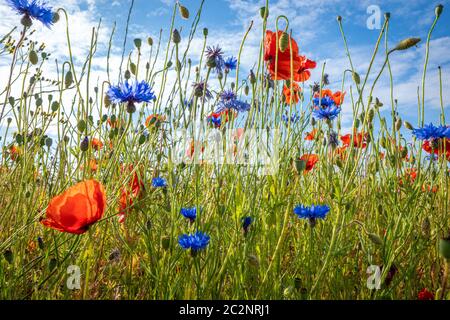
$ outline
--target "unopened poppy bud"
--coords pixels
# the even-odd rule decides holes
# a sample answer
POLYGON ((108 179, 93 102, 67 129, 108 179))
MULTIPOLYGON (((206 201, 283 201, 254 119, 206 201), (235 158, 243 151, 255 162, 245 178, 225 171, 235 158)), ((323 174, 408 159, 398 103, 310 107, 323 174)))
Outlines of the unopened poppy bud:
POLYGON ((131 74, 129 70, 126 70, 124 76, 126 80, 129 80, 131 78, 131 74))
POLYGON ((269 12, 268 8, 264 7, 261 7, 259 11, 260 11, 260 15, 262 19, 267 19, 269 14, 269 12))
POLYGON ((375 114, 375 112, 373 108, 371 108, 370 110, 369 108, 368 117, 368 121, 371 122, 373 121, 375 114))
POLYGON ((443 6, 444 5, 440 4, 438 5, 437 5, 435 9, 435 13, 436 17, 440 17, 441 13, 442 15, 443 10, 443 6))
POLYGON ((71 70, 70 70, 66 73, 65 78, 65 85, 66 89, 70 87, 73 82, 73 76, 71 70))
POLYGON ((285 32, 283 32, 279 40, 279 47, 281 52, 285 52, 289 44, 289 35, 285 32))
POLYGON ((208 28, 204 28, 203 31, 204 38, 205 37, 209 36, 208 35, 208 28))
POLYGON ((181 37, 179 31, 176 29, 173 30, 172 39, 175 44, 177 44, 181 42, 181 37))
POLYGON ((60 17, 59 13, 58 12, 54 12, 53 14, 52 21, 53 23, 57 23, 59 21, 60 17))
POLYGON ((169 68, 173 65, 172 61, 168 61, 166 67, 167 68, 169 68))
POLYGON ((376 234, 372 233, 370 233, 369 232, 368 237, 371 241, 373 243, 377 245, 381 245, 383 244, 383 240, 376 234))
POLYGON ((235 83, 233 82, 231 82, 230 86, 233 91, 235 88, 235 83))
POLYGON ((407 38, 407 39, 400 41, 397 45, 393 50, 405 50, 418 44, 421 40, 420 38, 407 38))
POLYGON ((311 125, 314 126, 315 126, 316 122, 316 120, 313 116, 311 119, 311 125))
POLYGON ((245 96, 246 95, 250 94, 249 93, 249 87, 247 84, 244 89, 245 96))
POLYGON ((152 37, 148 37, 147 40, 147 44, 148 42, 149 46, 153 46, 153 41, 152 37))
POLYGON ((398 131, 401 129, 402 125, 402 120, 400 119, 398 119, 395 124, 395 128, 397 132, 398 131))
POLYGON ((406 121, 404 121, 404 123, 405 127, 409 130, 413 130, 414 128, 410 122, 406 121))
POLYGON ((86 122, 84 120, 80 120, 77 124, 77 128, 81 133, 85 131, 86 129, 86 122))
POLYGON ((223 73, 221 72, 219 72, 217 76, 218 79, 221 80, 223 79, 223 73))
POLYGON ((10 264, 14 263, 13 262, 14 256, 13 257, 13 252, 9 249, 8 249, 4 251, 3 255, 6 261, 10 264))
POLYGON ((38 62, 38 56, 36 52, 37 51, 31 50, 29 56, 29 60, 31 64, 36 65, 38 62))
POLYGON ((32 26, 32 21, 29 15, 26 14, 22 17, 21 22, 21 23, 23 26, 28 28, 32 26))
POLYGON ((111 104, 111 101, 108 95, 105 95, 104 98, 104 104, 107 109, 111 104))
POLYGON ((353 72, 352 75, 353 79, 355 83, 355 84, 359 85, 360 83, 360 77, 358 73, 357 72, 353 72))
POLYGON ((131 62, 130 65, 130 70, 133 75, 136 75, 137 69, 137 67, 135 63, 131 62))
POLYGON ((161 243, 162 247, 164 250, 168 250, 170 247, 170 237, 168 236, 164 236, 163 238, 162 236, 161 243))
POLYGON ((251 84, 255 84, 257 80, 256 81, 256 77, 252 69, 250 72, 250 82, 251 84))
POLYGON ((180 14, 183 19, 189 19, 189 10, 184 6, 179 3, 179 10, 180 14))
POLYGON ((441 255, 448 261, 450 261, 450 236, 449 236, 446 238, 440 239, 439 246, 439 250, 441 255))

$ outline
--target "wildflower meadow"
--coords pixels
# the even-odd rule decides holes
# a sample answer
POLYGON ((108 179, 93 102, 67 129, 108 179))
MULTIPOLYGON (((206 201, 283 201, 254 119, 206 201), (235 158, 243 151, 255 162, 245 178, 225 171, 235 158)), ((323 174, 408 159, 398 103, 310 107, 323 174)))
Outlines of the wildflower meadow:
POLYGON ((259 1, 252 20, 242 22, 246 28, 225 50, 210 27, 202 23, 205 8, 213 4, 212 0, 170 1, 169 21, 150 36, 133 36, 150 32, 133 26, 133 13, 139 10, 139 0, 126 1, 129 10, 115 13, 125 17, 124 34, 115 33, 116 24, 101 19, 84 35, 68 9, 40 0, 2 0, 2 12, 12 23, 0 39, 0 300, 74 299, 135 300, 259 299, 270 300, 405 300, 449 300, 450 235, 449 196, 450 126, 446 124, 448 64, 437 67, 429 63, 434 33, 443 22, 444 6, 436 2, 433 10, 422 10, 427 23, 419 25, 427 36, 392 37, 390 25, 397 13, 382 13, 376 40, 362 66, 353 60, 352 38, 347 36, 350 21, 344 16, 329 16, 340 46, 327 52, 331 60, 338 50, 345 55, 345 63, 336 65, 314 58, 316 47, 327 46, 316 33, 314 46, 303 47, 302 29, 292 29, 293 17, 272 9, 271 0, 259 1), (396 74, 408 66, 396 67, 413 52, 420 52, 420 77, 415 80, 414 105, 408 108, 416 118, 408 120, 396 91, 396 74), (55 57, 42 39, 51 41, 57 31, 63 31, 59 49, 65 55, 55 57), (427 83, 431 76, 437 97, 431 106, 427 83), (329 68, 339 69, 340 78, 329 76, 329 68), (378 91, 381 80, 387 84, 387 90, 378 91), (82 40, 87 51, 76 49, 82 40), (106 53, 99 61, 99 47, 106 53), (257 45, 249 50, 249 40, 257 45))

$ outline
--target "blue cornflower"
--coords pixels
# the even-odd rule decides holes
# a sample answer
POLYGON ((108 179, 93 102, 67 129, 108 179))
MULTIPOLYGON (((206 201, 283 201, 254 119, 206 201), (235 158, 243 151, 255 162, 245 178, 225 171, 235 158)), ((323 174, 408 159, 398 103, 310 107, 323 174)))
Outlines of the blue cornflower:
POLYGON ((35 19, 39 21, 45 25, 45 26, 50 27, 53 23, 54 12, 52 12, 52 8, 47 6, 47 3, 39 0, 7 0, 9 3, 17 13, 23 15, 25 19, 35 19))
POLYGON ((203 233, 199 231, 198 231, 194 234, 184 234, 179 237, 178 242, 181 247, 182 248, 186 250, 191 249, 193 254, 194 254, 200 250, 205 249, 209 243, 210 239, 210 237, 205 233, 203 233))
POLYGON ((313 110, 313 114, 316 118, 321 119, 332 120, 339 116, 340 111, 341 113, 341 108, 337 106, 333 105, 326 107, 318 107, 313 110))
POLYGON ((249 103, 238 100, 236 94, 231 90, 224 90, 220 95, 219 107, 216 111, 216 112, 220 112, 226 109, 233 109, 239 112, 245 112, 250 110, 250 104, 247 104, 249 103))
POLYGON ((197 216, 197 211, 196 207, 191 207, 193 208, 181 208, 180 212, 182 216, 189 219, 192 222, 194 222, 197 216))
POLYGON ((327 205, 313 205, 309 207, 303 205, 299 205, 294 208, 294 213, 300 218, 309 220, 311 227, 315 227, 316 219, 325 219, 326 215, 329 213, 330 209, 327 205))
POLYGON ((320 107, 327 107, 334 106, 335 104, 334 100, 331 98, 333 97, 325 96, 321 98, 323 99, 319 99, 319 97, 317 97, 313 98, 313 103, 315 107, 319 107, 319 103, 320 103, 320 107))
POLYGON ((243 217, 242 220, 242 227, 244 231, 245 235, 248 231, 248 229, 251 224, 252 224, 253 220, 253 218, 249 216, 245 217, 243 217))
POLYGON ((112 103, 135 103, 150 102, 156 98, 149 84, 145 81, 140 82, 136 80, 131 85, 128 80, 124 80, 126 81, 121 83, 116 86, 110 86, 108 92, 107 90, 107 95, 112 103))
POLYGON ((232 57, 228 57, 224 62, 225 73, 236 69, 237 65, 237 59, 235 57, 231 56, 232 57))
POLYGON ((222 49, 218 46, 212 47, 208 46, 206 52, 207 62, 207 66, 210 67, 214 68, 217 73, 221 73, 224 67, 225 62, 223 57, 223 53, 222 49))
POLYGON ((299 121, 301 117, 300 116, 298 113, 298 112, 291 114, 291 117, 287 117, 289 116, 285 114, 282 115, 282 120, 287 124, 288 124, 290 120, 293 123, 295 123, 299 121))
POLYGON ((167 182, 164 178, 158 177, 156 177, 152 179, 152 185, 154 188, 158 188, 159 187, 163 188, 167 187, 167 182))
POLYGON ((437 139, 446 138, 450 138, 450 127, 444 126, 435 126, 431 123, 428 125, 426 125, 422 128, 413 129, 413 133, 418 139, 422 140, 437 139))

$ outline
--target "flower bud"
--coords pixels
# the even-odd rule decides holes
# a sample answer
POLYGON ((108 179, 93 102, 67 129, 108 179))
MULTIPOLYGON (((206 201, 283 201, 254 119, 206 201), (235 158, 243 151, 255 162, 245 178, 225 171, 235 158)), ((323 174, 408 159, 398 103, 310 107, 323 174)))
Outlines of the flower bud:
POLYGON ((124 74, 125 79, 128 80, 131 78, 131 74, 129 70, 126 70, 124 74))
POLYGON ((358 73, 357 72, 353 72, 352 75, 353 79, 355 83, 355 84, 359 85, 360 83, 360 77, 358 73))
POLYGON ((189 10, 184 6, 179 3, 179 10, 180 14, 183 19, 189 19, 189 10))
POLYGON ((204 38, 205 37, 209 36, 208 35, 208 28, 204 28, 203 31, 204 38))
POLYGON ((133 75, 136 75, 137 69, 137 67, 135 63, 131 62, 130 65, 130 70, 133 75))
POLYGON ((89 141, 88 137, 85 137, 80 144, 80 150, 83 152, 87 151, 89 147, 89 141))
POLYGON ((128 102, 126 110, 128 111, 126 112, 131 114, 135 112, 136 112, 136 108, 135 104, 131 101, 129 102, 128 102))
POLYGON ((147 42, 149 46, 153 46, 153 41, 152 37, 148 37, 147 40, 147 42))
POLYGON ((71 70, 70 70, 66 73, 65 78, 65 87, 66 89, 70 87, 72 85, 73 81, 73 76, 71 70))
POLYGON ((53 15, 52 19, 52 23, 54 23, 54 24, 58 22, 60 18, 60 16, 58 12, 54 12, 53 15))
POLYGON ((438 17, 439 18, 443 11, 443 6, 444 5, 441 4, 437 5, 435 9, 435 13, 436 17, 438 17))
POLYGON ((286 50, 289 44, 289 35, 285 32, 283 32, 283 33, 279 40, 279 45, 280 51, 284 53, 286 50))
POLYGON ((164 250, 168 250, 170 247, 170 237, 168 236, 164 236, 163 238, 162 236, 161 243, 162 247, 164 250))
POLYGON ((86 122, 84 120, 80 120, 77 124, 77 128, 81 133, 85 131, 86 129, 86 122))
POLYGON ((385 20, 389 20, 391 16, 390 12, 387 12, 384 14, 385 20))
POLYGON ((397 132, 398 131, 400 130, 402 126, 402 122, 401 119, 398 119, 395 124, 395 128, 397 132))
POLYGON ((411 123, 407 122, 409 121, 404 121, 404 126, 409 130, 413 130, 414 128, 411 123))
POLYGON ((260 15, 263 20, 264 18, 264 20, 268 18, 269 14, 269 12, 268 8, 264 7, 261 7, 259 11, 260 11, 260 15))
POLYGON ((8 249, 4 251, 3 255, 6 261, 10 264, 14 263, 13 262, 14 256, 13 257, 13 252, 9 249, 8 249))
POLYGON ((368 236, 368 237, 371 241, 373 243, 377 245, 383 245, 383 241, 378 235, 373 233, 369 233, 368 236))
POLYGON ((32 21, 29 15, 26 14, 22 17, 21 22, 21 23, 23 26, 28 28, 32 26, 32 21))
POLYGON ((339 14, 336 19, 337 19, 338 22, 341 22, 342 20, 342 18, 339 14))
POLYGON ((37 51, 31 50, 29 54, 29 60, 31 64, 36 65, 38 62, 38 56, 36 52, 37 51))
POLYGON ((395 48, 392 50, 405 50, 418 44, 421 40, 420 38, 408 38, 399 42, 395 48))
POLYGON ((179 31, 176 29, 173 30, 172 39, 175 44, 177 44, 181 42, 181 37, 179 31))

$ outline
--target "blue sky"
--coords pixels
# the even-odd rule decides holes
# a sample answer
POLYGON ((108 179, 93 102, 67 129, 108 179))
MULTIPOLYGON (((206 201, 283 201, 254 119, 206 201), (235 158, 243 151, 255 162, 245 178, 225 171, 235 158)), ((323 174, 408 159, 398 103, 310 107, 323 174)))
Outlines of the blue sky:
MULTIPOLYGON (((320 78, 321 65, 327 61, 326 71, 330 76, 332 90, 339 90, 343 71, 349 67, 342 40, 336 20, 336 15, 341 15, 353 60, 357 71, 364 76, 379 30, 368 30, 367 21, 370 15, 366 10, 371 6, 379 6, 381 14, 391 12, 391 21, 388 39, 390 48, 406 37, 420 37, 424 40, 417 48, 393 54, 392 59, 395 86, 394 95, 398 100, 399 111, 402 117, 415 123, 417 118, 417 88, 420 84, 425 50, 424 41, 434 17, 434 8, 439 2, 445 6, 444 11, 433 34, 427 81, 426 108, 426 120, 437 122, 439 111, 439 94, 437 67, 442 66, 444 86, 444 100, 448 118, 450 102, 450 1, 412 0, 377 1, 335 0, 295 1, 281 0, 271 0, 268 28, 275 29, 274 18, 282 13, 290 19, 290 27, 302 53, 318 62, 318 68, 314 70, 310 83, 320 78)), ((257 60, 257 54, 261 37, 261 21, 258 10, 266 0, 205 0, 200 24, 193 45, 191 57, 195 64, 198 59, 203 27, 209 27, 209 45, 221 44, 227 55, 237 55, 238 48, 245 30, 251 21, 255 23, 244 49, 242 60, 242 70, 247 72, 257 60)), ((121 52, 126 20, 131 0, 48 0, 55 7, 65 7, 70 13, 72 37, 75 55, 83 59, 87 52, 91 30, 101 17, 103 26, 99 39, 99 50, 94 65, 99 70, 99 79, 105 64, 104 58, 112 25, 117 21, 117 28, 114 40, 113 52, 117 60, 121 52)), ((175 0, 135 0, 128 39, 128 49, 132 50, 132 40, 137 37, 145 38, 150 35, 155 39, 162 28, 165 40, 167 40, 170 18, 175 0)), ((58 24, 50 32, 44 29, 38 31, 36 36, 46 42, 48 47, 55 51, 54 56, 63 59, 67 57, 63 25, 58 24)), ((175 27, 183 29, 182 36, 186 35, 201 0, 183 0, 182 4, 190 9, 191 19, 185 21, 177 17, 175 27)), ((6 5, 0 0, 0 13, 4 18, 0 23, 0 34, 3 34, 19 21, 6 5)), ((381 79, 375 93, 385 104, 385 109, 389 110, 389 83, 386 72, 381 79)), ((348 127, 351 116, 349 98, 344 105, 344 114, 348 127)), ((374 72, 378 71, 382 63, 382 54, 375 62, 374 72)), ((0 72, 8 64, 0 61, 0 72)), ((349 91, 350 81, 344 90, 349 91)))

